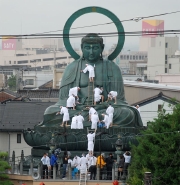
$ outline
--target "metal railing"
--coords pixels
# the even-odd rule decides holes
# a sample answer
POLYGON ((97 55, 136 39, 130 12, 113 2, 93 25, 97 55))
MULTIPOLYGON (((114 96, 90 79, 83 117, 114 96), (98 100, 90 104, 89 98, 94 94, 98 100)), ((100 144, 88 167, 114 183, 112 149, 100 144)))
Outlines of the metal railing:
MULTIPOLYGON (((79 181, 80 179, 80 170, 75 169, 75 167, 74 167, 69 164, 67 165, 66 169, 63 168, 63 164, 59 163, 56 165, 50 168, 46 167, 45 168, 40 160, 39 161, 39 162, 31 157, 32 156, 29 156, 22 158, 22 156, 18 156, 20 157, 10 157, 8 160, 9 165, 11 166, 11 170, 7 172, 9 173, 19 175, 30 175, 35 179, 49 179, 54 180, 58 179, 61 180, 64 173, 65 175, 66 176, 62 179, 64 180, 68 180, 79 181), (27 163, 27 160, 30 161, 30 163, 27 163), (64 169, 65 170, 65 174, 64 171, 64 169)), ((113 168, 109 170, 105 167, 101 169, 97 166, 96 172, 95 179, 91 179, 94 180, 108 180, 112 181, 117 180, 125 183, 127 176, 128 175, 125 176, 123 175, 128 173, 124 171, 124 168, 122 172, 118 172, 118 164, 115 162, 112 167, 113 168)), ((91 176, 91 172, 87 172, 87 180, 91 180, 90 178, 91 176)))

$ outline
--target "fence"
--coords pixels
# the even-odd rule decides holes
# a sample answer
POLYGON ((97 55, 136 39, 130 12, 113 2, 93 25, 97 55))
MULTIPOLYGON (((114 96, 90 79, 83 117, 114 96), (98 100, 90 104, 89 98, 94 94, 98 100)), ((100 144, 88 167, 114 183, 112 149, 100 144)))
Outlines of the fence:
MULTIPOLYGON (((43 165, 41 161, 31 157, 32 156, 25 156, 15 157, 16 156, 9 158, 8 162, 11 167, 11 171, 8 172, 12 174, 23 175, 30 175, 35 179, 54 179, 52 180, 58 179, 62 179, 62 177, 65 170, 65 179, 70 180, 75 180, 79 181, 80 179, 80 171, 78 170, 74 167, 70 165, 70 163, 64 168, 62 163, 60 162, 59 161, 57 165, 51 167, 51 169, 44 166, 43 165)), ((112 169, 110 167, 110 169, 105 167, 101 169, 98 166, 96 169, 96 173, 94 178, 91 177, 91 173, 92 172, 87 172, 87 180, 91 180, 89 179, 92 178, 92 180, 108 180, 112 181, 117 180, 125 181, 127 176, 123 176, 123 172, 119 172, 117 163, 114 163, 112 169)))

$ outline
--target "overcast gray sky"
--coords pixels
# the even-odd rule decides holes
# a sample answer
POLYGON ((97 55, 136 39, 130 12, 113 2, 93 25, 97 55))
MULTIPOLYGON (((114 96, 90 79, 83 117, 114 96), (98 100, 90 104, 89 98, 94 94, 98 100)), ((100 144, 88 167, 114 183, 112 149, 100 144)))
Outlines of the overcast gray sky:
MULTIPOLYGON (((180 0, 0 0, 0 35, 5 34, 26 34, 39 33, 48 31, 53 30, 58 30, 62 29, 67 19, 76 11, 82 8, 89 6, 100 6, 107 9, 111 11, 118 16, 120 20, 130 19, 139 16, 146 16, 180 10, 180 0)), ((101 14, 93 13, 82 16, 75 21, 72 27, 82 26, 87 25, 110 22, 110 20, 101 14)), ((157 17, 152 18, 154 19, 160 19, 165 21, 165 29, 180 29, 180 12, 175 14, 168 15, 157 17)), ((71 33, 100 32, 106 32, 117 31, 114 25, 112 24, 110 25, 100 26, 91 28, 72 30, 71 33)), ((139 37, 126 37, 125 45, 124 46, 124 50, 133 50, 138 49, 139 37)), ((131 21, 129 22, 124 22, 123 24, 125 31, 141 31, 141 27, 142 21, 136 22, 131 21)), ((117 42, 117 38, 106 38, 105 40, 106 44, 112 44, 117 42)), ((79 45, 81 39, 70 39, 74 46, 79 45)))

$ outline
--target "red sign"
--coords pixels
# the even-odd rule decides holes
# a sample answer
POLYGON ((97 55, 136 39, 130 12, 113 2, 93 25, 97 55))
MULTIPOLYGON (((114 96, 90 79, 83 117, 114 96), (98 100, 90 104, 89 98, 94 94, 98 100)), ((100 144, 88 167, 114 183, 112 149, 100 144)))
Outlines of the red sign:
POLYGON ((2 50, 15 50, 16 48, 16 39, 12 37, 3 37, 2 40, 2 50))
POLYGON ((162 20, 144 20, 142 23, 142 28, 143 36, 150 37, 156 37, 158 35, 163 35, 164 27, 164 21, 162 20))

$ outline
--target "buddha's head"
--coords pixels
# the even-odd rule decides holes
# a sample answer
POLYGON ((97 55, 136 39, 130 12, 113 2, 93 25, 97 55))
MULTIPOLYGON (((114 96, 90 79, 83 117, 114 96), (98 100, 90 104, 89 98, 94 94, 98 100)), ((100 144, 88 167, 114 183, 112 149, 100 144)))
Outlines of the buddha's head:
POLYGON ((93 33, 90 33, 88 34, 84 37, 82 38, 81 43, 81 48, 83 53, 83 57, 90 62, 95 62, 101 58, 102 56, 103 48, 104 50, 103 38, 101 37, 97 34, 93 33))

